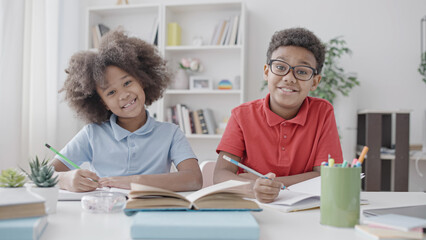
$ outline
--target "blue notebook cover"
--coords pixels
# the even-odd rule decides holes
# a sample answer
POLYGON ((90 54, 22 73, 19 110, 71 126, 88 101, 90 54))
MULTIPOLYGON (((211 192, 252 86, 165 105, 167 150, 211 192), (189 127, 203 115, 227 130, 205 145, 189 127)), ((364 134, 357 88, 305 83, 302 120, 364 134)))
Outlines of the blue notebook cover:
POLYGON ((243 239, 252 240, 259 239, 259 227, 257 222, 250 212, 241 211, 237 212, 225 211, 167 211, 163 212, 138 212, 134 217, 131 227, 131 235, 133 239, 212 239, 243 239))
POLYGON ((35 240, 39 239, 47 225, 47 216, 41 216, 43 217, 21 218, 4 220, 0 220, 0 240, 35 240))

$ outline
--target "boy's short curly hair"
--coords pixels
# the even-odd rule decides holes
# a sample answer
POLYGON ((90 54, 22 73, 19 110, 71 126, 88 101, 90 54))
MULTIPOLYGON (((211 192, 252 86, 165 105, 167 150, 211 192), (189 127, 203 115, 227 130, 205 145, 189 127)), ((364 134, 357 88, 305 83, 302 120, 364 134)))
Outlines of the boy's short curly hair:
POLYGON ((272 53, 277 49, 282 46, 295 46, 302 47, 312 52, 316 60, 317 64, 316 69, 318 72, 318 74, 321 73, 325 58, 325 53, 326 49, 323 43, 310 31, 304 28, 291 28, 275 32, 271 39, 267 52, 267 64, 271 59, 272 53))
POLYGON ((105 87, 105 71, 108 66, 117 66, 137 79, 143 88, 145 93, 145 105, 149 106, 155 101, 161 97, 170 80, 170 75, 166 68, 166 61, 159 54, 158 50, 152 45, 136 37, 129 37, 121 30, 114 30, 102 37, 99 47, 98 52, 90 51, 82 51, 75 54, 71 57, 68 68, 65 70, 68 75, 63 88, 59 91, 65 91, 65 100, 69 102, 70 107, 76 111, 78 116, 89 123, 101 123, 109 119, 111 112, 107 110, 96 90, 96 86, 105 87))

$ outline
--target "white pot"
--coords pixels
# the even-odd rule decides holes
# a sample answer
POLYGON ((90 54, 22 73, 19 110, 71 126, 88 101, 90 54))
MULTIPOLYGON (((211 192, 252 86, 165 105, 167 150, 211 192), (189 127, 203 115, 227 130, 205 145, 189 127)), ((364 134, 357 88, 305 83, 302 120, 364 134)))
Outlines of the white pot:
POLYGON ((183 69, 179 69, 176 73, 173 79, 172 86, 173 89, 189 89, 189 79, 187 74, 185 70, 183 69))
POLYGON ((45 203, 46 211, 49 215, 50 214, 56 213, 56 208, 58 199, 59 189, 57 186, 51 187, 41 187, 33 186, 28 188, 29 190, 30 191, 38 195, 44 199, 45 199, 45 203))

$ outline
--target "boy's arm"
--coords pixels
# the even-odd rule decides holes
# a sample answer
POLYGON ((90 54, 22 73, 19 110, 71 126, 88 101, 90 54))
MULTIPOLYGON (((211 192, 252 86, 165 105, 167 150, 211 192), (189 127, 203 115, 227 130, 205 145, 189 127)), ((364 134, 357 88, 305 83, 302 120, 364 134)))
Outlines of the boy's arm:
POLYGON ((177 167, 178 172, 159 174, 141 175, 121 176, 100 178, 99 183, 104 187, 113 187, 126 189, 130 189, 130 183, 137 183, 161 188, 166 189, 173 191, 192 191, 199 190, 202 186, 202 176, 197 159, 191 158, 183 161, 178 164, 177 167))
POLYGON ((54 175, 57 175, 59 180, 58 182, 59 188, 75 192, 84 192, 91 191, 95 190, 99 186, 98 182, 99 178, 95 173, 90 171, 86 169, 78 169, 70 171, 70 169, 63 163, 59 160, 55 158, 52 163, 55 169, 54 175))

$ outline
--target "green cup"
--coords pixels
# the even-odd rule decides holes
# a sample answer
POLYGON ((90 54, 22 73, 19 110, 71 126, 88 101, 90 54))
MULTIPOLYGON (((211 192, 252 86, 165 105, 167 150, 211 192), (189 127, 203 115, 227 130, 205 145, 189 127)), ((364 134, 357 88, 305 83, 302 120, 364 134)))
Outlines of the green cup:
POLYGON ((360 213, 360 197, 361 181, 360 177, 361 167, 351 168, 321 166, 321 200, 320 213, 321 211, 320 224, 338 227, 353 227, 359 223, 360 213))

